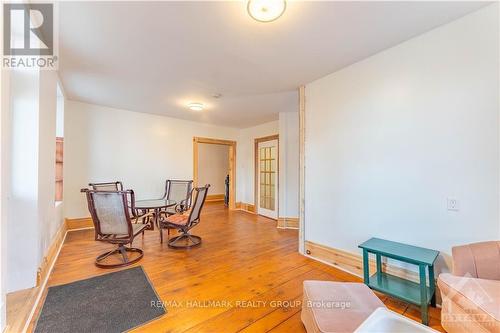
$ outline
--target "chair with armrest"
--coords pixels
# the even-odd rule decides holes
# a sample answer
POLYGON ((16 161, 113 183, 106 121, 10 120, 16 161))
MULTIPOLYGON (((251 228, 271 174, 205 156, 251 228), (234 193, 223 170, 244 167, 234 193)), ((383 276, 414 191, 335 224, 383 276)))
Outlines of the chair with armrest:
MULTIPOLYGON (((172 180, 168 179, 170 180, 166 180, 165 187, 165 192, 162 199, 172 200, 176 202, 176 205, 172 207, 169 207, 160 211, 160 214, 167 217, 174 214, 179 213, 185 212, 189 209, 191 205, 193 184, 193 180, 172 180)), ((171 228, 166 227, 169 236, 171 228)), ((163 230, 159 229, 160 233, 160 238, 162 238, 162 231, 163 230)))
MULTIPOLYGON (((88 184, 93 190, 98 191, 123 191, 123 183, 120 181, 117 181, 113 182, 91 183, 88 184)), ((129 203, 131 211, 130 212, 131 215, 134 219, 136 224, 140 218, 145 217, 146 217, 148 211, 135 209, 135 207, 132 207, 133 203, 129 203)), ((142 221, 145 223, 149 223, 149 219, 148 221, 142 221)))
POLYGON ((86 194, 88 208, 92 218, 95 230, 95 240, 117 245, 117 248, 99 255, 96 259, 95 266, 102 268, 113 268, 125 266, 132 264, 140 260, 143 256, 143 250, 131 247, 134 238, 139 234, 144 232, 147 224, 132 223, 132 218, 130 214, 129 200, 132 204, 136 201, 132 190, 122 191, 107 191, 83 189, 81 191, 86 194), (136 254, 131 260, 127 253, 136 254), (125 246, 130 243, 129 247, 125 246))
POLYGON ((177 213, 186 211, 190 208, 191 204, 191 197, 193 186, 193 180, 167 180, 165 186, 165 193, 162 199, 172 200, 176 202, 176 206, 167 208, 164 212, 168 215, 172 215, 177 213))
POLYGON ((159 220, 160 237, 160 241, 163 242, 162 229, 176 229, 182 234, 168 240, 168 246, 172 248, 190 248, 201 244, 201 237, 189 234, 189 230, 199 224, 200 220, 201 211, 205 202, 210 185, 207 184, 203 187, 194 188, 195 196, 194 202, 189 212, 180 212, 174 215, 163 217, 159 220))
POLYGON ((94 183, 90 183, 88 184, 93 190, 98 191, 123 191, 123 186, 122 182, 118 181, 114 181, 116 182, 108 182, 94 183))
POLYGON ((500 332, 500 241, 489 241, 453 247, 452 252, 453 263, 452 272, 439 274, 438 283, 442 298, 442 306, 441 319, 443 328, 449 333, 460 332, 500 332))

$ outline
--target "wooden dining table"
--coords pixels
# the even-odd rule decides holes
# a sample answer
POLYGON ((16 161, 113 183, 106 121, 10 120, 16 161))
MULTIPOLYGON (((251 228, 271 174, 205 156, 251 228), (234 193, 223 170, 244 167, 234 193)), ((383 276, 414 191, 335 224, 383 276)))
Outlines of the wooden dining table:
POLYGON ((147 199, 143 200, 135 200, 135 209, 140 210, 151 212, 152 210, 154 213, 154 218, 151 224, 147 228, 147 230, 154 230, 154 225, 158 226, 159 215, 161 210, 164 209, 175 206, 177 204, 175 200, 161 199, 147 199))

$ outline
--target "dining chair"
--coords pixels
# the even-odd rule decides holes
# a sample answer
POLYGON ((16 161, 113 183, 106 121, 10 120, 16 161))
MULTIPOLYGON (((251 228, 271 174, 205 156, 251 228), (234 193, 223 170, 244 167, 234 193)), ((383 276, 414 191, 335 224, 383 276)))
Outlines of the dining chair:
MULTIPOLYGON (((123 191, 123 183, 120 181, 117 181, 113 182, 91 183, 89 183, 89 187, 96 191, 123 191)), ((148 212, 144 210, 139 210, 132 207, 131 206, 132 203, 129 202, 129 206, 131 209, 130 214, 134 217, 136 224, 139 217, 140 218, 147 215, 148 212)), ((147 221, 148 224, 151 221, 147 221)))
POLYGON ((123 186, 122 182, 118 181, 114 181, 116 182, 108 182, 94 183, 90 183, 88 184, 93 190, 98 191, 123 191, 123 186))
POLYGON ((172 215, 181 212, 187 211, 191 205, 193 182, 192 180, 172 180, 168 179, 170 180, 166 180, 165 187, 165 193, 162 199, 166 199, 175 201, 177 203, 176 206, 165 209, 164 212, 168 215, 172 215))
MULTIPOLYGON (((141 249, 132 247, 132 243, 135 237, 142 232, 143 236, 147 224, 140 223, 132 223, 132 217, 130 212, 129 201, 134 207, 135 198, 133 190, 121 191, 107 191, 83 189, 80 191, 86 193, 88 208, 91 215, 95 231, 95 240, 117 245, 117 248, 106 252, 96 257, 95 266, 102 268, 113 268, 126 266, 134 263, 140 260, 143 256, 143 252, 141 249), (137 253, 131 260, 127 253, 137 253), (115 256, 115 261, 109 260, 115 256)), ((141 216, 142 219, 147 216, 141 216)))
MULTIPOLYGON (((169 207, 161 210, 159 215, 168 217, 168 216, 187 211, 190 208, 192 197, 193 180, 172 180, 170 179, 165 181, 165 191, 162 199, 172 200, 176 202, 176 206, 169 207)), ((171 228, 166 228, 169 236, 171 228)), ((160 238, 162 238, 162 232, 160 228, 160 238)))
POLYGON ((161 244, 163 241, 162 229, 170 228, 178 230, 182 234, 168 240, 168 246, 172 248, 190 248, 201 244, 201 237, 190 234, 189 231, 194 227, 199 224, 201 212, 210 186, 209 183, 203 187, 194 188, 195 196, 194 202, 189 212, 181 212, 159 219, 160 239, 161 244))

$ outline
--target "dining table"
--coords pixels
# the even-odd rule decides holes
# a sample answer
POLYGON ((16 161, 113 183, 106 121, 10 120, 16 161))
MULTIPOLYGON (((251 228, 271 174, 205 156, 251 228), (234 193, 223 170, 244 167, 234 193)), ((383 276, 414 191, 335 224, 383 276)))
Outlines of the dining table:
POLYGON ((151 223, 147 228, 147 230, 154 230, 154 225, 158 226, 159 217, 160 215, 160 211, 176 205, 176 201, 167 199, 145 199, 143 200, 135 200, 135 206, 136 210, 143 211, 154 212, 154 218, 151 223))

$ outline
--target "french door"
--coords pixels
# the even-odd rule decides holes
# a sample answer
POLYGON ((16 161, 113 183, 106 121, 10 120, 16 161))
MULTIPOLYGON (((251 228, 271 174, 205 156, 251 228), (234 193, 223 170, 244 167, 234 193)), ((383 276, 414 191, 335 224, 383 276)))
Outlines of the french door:
POLYGON ((257 176, 258 174, 257 189, 258 193, 257 198, 257 213, 270 218, 277 219, 278 217, 278 139, 258 143, 258 164, 257 162, 258 169, 257 176))

